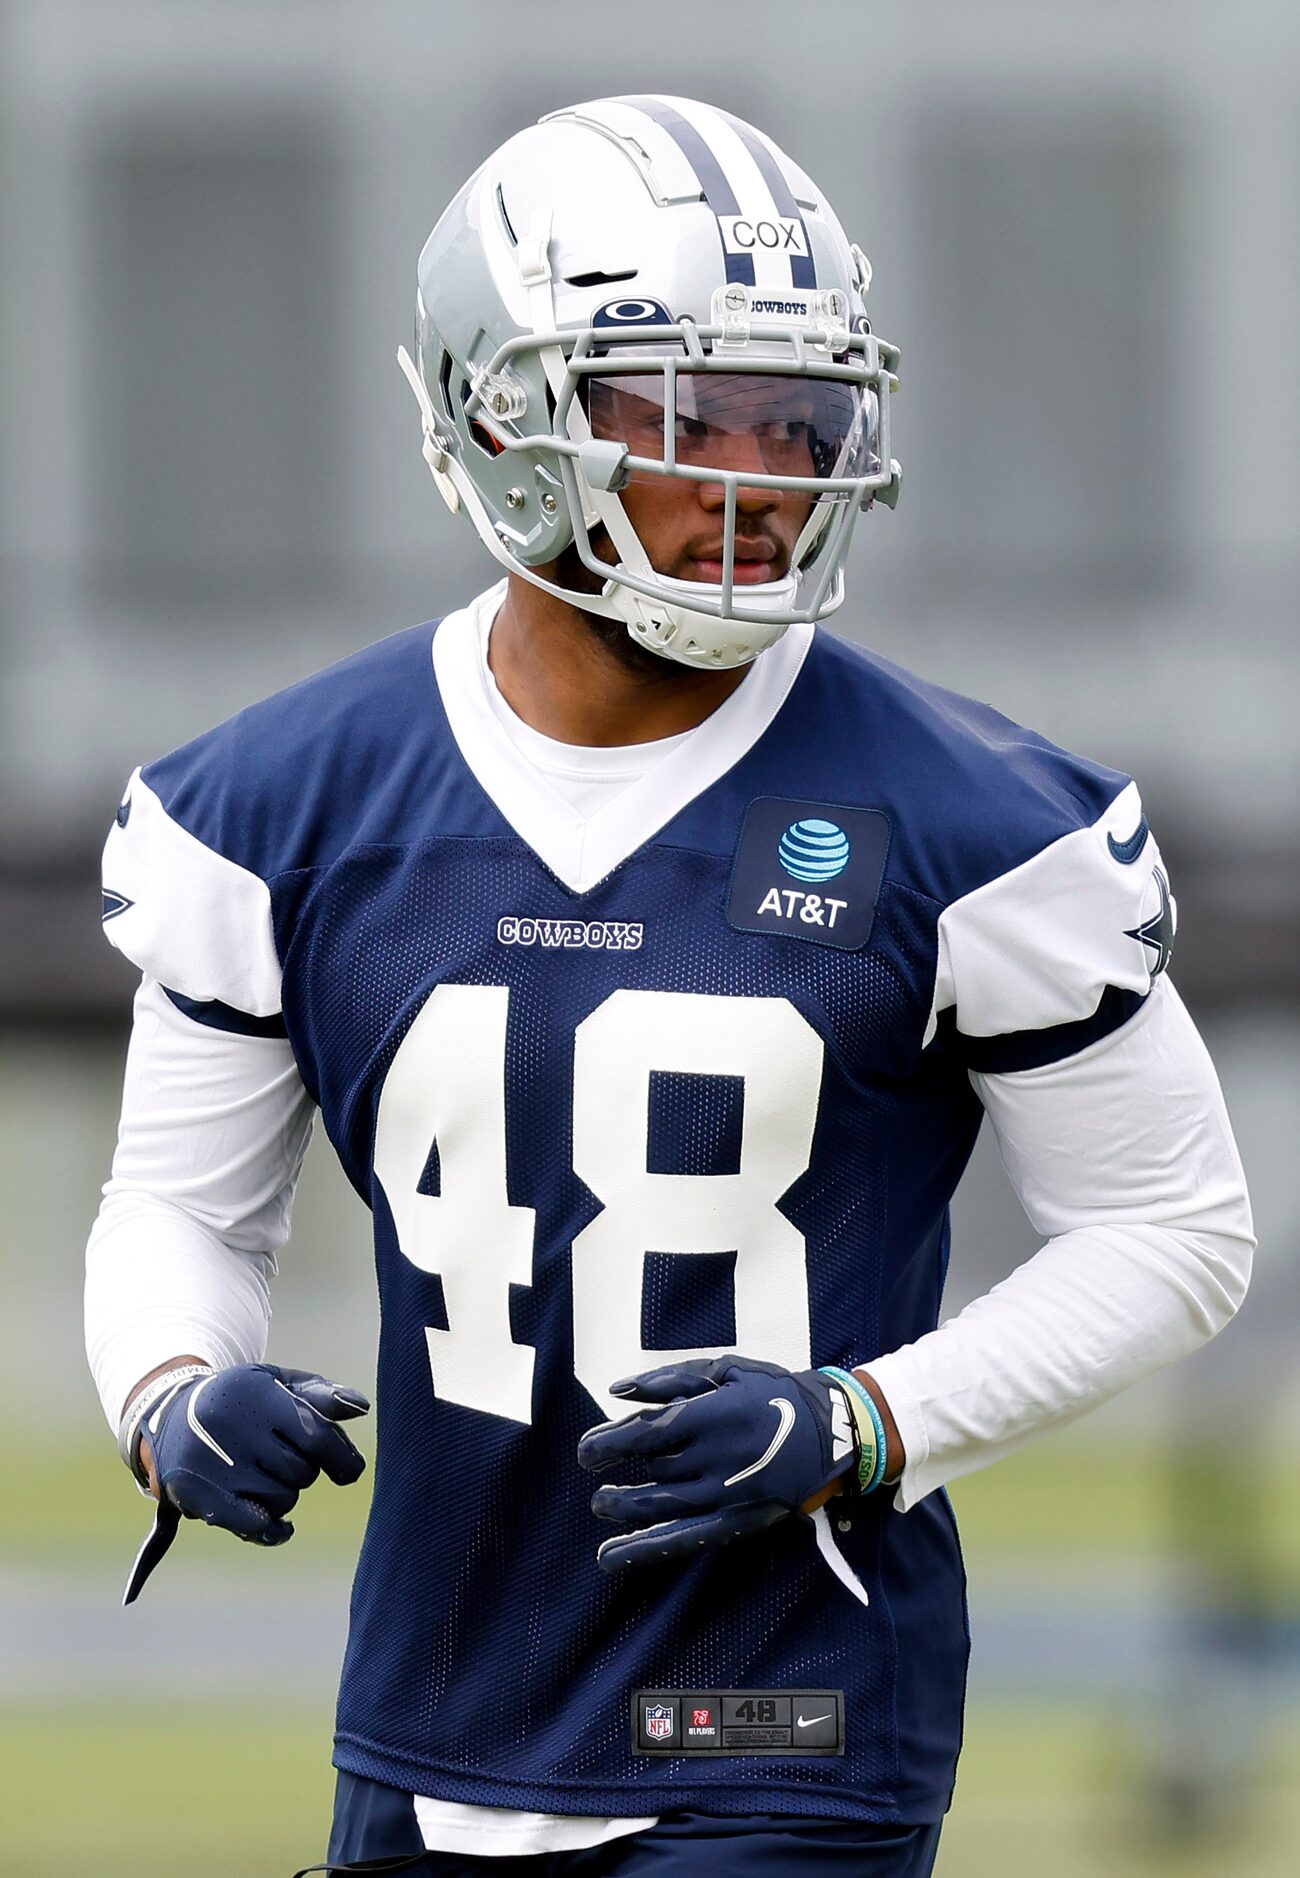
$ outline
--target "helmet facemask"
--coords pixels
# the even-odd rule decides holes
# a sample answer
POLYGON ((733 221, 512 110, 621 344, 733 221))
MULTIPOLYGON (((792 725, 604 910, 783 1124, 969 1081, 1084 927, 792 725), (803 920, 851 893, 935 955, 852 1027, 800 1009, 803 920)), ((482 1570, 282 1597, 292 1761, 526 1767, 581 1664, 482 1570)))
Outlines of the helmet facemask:
POLYGON ((576 552, 589 571, 606 579, 605 596, 636 638, 660 652, 693 664, 729 665, 753 656, 793 622, 813 620, 834 609, 842 595, 842 567, 856 516, 886 482, 877 453, 880 401, 864 364, 833 362, 825 372, 803 369, 769 340, 760 355, 720 356, 704 350, 707 337, 686 323, 682 345, 576 347, 568 361, 569 381, 557 404, 553 427, 574 449, 559 456, 575 524, 576 552), (653 495, 673 483, 708 488, 712 499, 695 509, 699 525, 681 547, 706 556, 713 578, 684 577, 673 566, 655 565, 620 492, 653 495), (797 539, 765 525, 765 511, 792 500, 805 510, 797 539), (591 519, 598 521, 618 558, 613 568, 592 540, 591 519))

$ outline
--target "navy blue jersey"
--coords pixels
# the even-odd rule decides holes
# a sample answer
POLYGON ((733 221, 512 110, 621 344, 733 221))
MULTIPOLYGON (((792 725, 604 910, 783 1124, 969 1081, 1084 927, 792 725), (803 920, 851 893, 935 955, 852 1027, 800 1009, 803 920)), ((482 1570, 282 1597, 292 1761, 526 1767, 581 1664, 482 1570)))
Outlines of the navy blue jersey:
POLYGON ((574 1450, 584 1429, 624 1410, 607 1385, 670 1357, 734 1351, 791 1365, 860 1365, 935 1328, 949 1255, 948 1206, 981 1122, 968 1072, 1045 1063, 1078 1050, 1133 1014, 1157 970, 1168 892, 1131 783, 818 630, 777 649, 787 677, 747 736, 701 727, 705 765, 689 753, 623 818, 626 852, 587 886, 561 803, 524 803, 482 717, 455 695, 477 625, 472 614, 404 632, 255 707, 135 776, 105 852, 108 934, 200 1022, 285 1032, 350 1182, 373 1212, 381 1320, 374 1502, 356 1575, 335 1745, 341 1769, 442 1799, 558 1813, 789 1812, 890 1823, 935 1820, 948 1805, 960 1739, 967 1638, 962 1566, 952 1512, 940 1491, 902 1516, 884 1494, 778 1527, 686 1565, 607 1579, 594 1564, 599 1528, 574 1450), (844 1754, 640 1754, 629 1726, 634 1691, 842 1691, 844 1754), (558 833, 548 854, 528 817, 550 814, 558 833))

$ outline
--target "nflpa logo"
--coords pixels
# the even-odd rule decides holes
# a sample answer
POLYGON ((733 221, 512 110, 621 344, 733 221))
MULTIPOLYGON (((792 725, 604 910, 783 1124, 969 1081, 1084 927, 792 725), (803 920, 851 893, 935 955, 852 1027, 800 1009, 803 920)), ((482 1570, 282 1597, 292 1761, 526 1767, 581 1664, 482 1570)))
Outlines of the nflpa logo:
POLYGON ((718 1707, 704 1698, 694 1697, 689 1710, 683 1710, 684 1717, 689 1712, 690 1722, 684 1725, 684 1732, 688 1742, 698 1746, 716 1746, 719 1742, 718 1707))

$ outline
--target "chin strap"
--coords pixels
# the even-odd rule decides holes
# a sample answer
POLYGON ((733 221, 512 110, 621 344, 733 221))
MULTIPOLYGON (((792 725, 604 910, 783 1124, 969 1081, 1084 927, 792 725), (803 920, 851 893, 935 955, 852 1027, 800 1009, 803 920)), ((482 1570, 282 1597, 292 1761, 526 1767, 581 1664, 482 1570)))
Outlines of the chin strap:
MULTIPOLYGON (((656 574, 667 596, 664 601, 653 600, 617 583, 612 583, 611 603, 637 642, 666 658, 702 669, 728 669, 748 663, 777 642, 788 631, 785 621, 775 621, 769 626, 728 621, 725 617, 701 612, 690 604, 695 596, 721 597, 721 585, 690 582, 656 574)), ((760 588, 745 589, 749 605, 786 604, 793 599, 797 583, 791 575, 769 585, 769 593, 760 588)))

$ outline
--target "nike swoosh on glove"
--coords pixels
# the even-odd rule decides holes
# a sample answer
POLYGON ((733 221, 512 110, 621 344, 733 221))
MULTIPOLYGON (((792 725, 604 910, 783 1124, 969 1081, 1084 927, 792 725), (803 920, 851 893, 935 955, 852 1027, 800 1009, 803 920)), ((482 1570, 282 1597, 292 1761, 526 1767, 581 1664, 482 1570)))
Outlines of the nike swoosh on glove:
POLYGON ((792 1372, 778 1365, 732 1356, 676 1363, 612 1384, 611 1394, 656 1406, 589 1430, 578 1446, 578 1462, 593 1473, 633 1460, 643 1462, 649 1478, 645 1485, 602 1485, 593 1496, 592 1511, 600 1518, 639 1525, 644 1529, 602 1543, 597 1562, 609 1573, 686 1557, 761 1529, 794 1512, 856 1466, 857 1447, 850 1410, 841 1386, 818 1371, 792 1372))
POLYGON ((272 1546, 286 1542, 295 1530, 287 1517, 301 1492, 323 1472, 337 1484, 352 1484, 365 1470, 365 1458, 337 1423, 365 1414, 371 1405, 365 1396, 308 1371, 258 1364, 234 1366, 181 1384, 148 1414, 140 1432, 149 1442, 159 1480, 160 1498, 155 1527, 138 1560, 124 1601, 131 1602, 166 1551, 181 1516, 200 1519, 253 1543, 272 1546))

